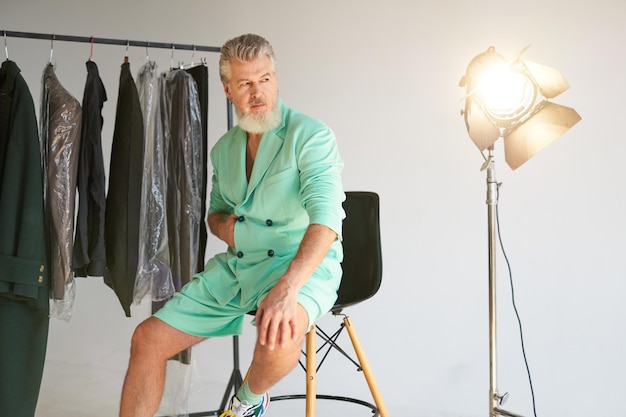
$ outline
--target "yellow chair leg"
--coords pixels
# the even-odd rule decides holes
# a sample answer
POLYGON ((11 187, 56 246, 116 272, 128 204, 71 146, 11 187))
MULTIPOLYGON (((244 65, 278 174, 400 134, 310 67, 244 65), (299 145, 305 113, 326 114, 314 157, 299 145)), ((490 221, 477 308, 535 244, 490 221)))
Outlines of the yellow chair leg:
POLYGON ((314 324, 306 335, 306 413, 306 417, 315 417, 316 413, 316 370, 317 366, 316 355, 316 327, 314 324))
POLYGON ((356 332, 349 317, 345 316, 343 320, 350 337, 351 341, 369 387, 376 406, 378 409, 380 417, 388 417, 387 409, 372 372, 364 351, 361 345, 356 332))

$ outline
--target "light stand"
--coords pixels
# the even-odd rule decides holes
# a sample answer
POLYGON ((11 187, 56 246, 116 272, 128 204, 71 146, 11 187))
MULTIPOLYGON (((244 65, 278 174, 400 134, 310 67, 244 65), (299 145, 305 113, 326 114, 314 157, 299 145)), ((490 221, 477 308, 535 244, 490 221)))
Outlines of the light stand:
POLYGON ((489 357, 490 368, 489 372, 490 376, 489 392, 490 404, 490 417, 494 417, 498 415, 513 417, 521 417, 520 415, 509 412, 498 407, 502 402, 504 397, 499 394, 497 388, 497 350, 496 291, 496 253, 497 247, 496 243, 497 223, 496 215, 498 200, 498 184, 495 177, 495 164, 492 145, 488 149, 488 155, 487 159, 483 165, 482 169, 486 170, 487 196, 486 202, 488 209, 488 229, 489 277, 488 281, 489 285, 489 357))
POLYGON ((497 388, 497 368, 496 271, 496 249, 498 185, 495 177, 494 144, 497 139, 503 138, 506 162, 512 169, 516 169, 579 121, 581 116, 573 109, 547 101, 570 88, 558 70, 520 59, 526 48, 512 61, 507 61, 490 46, 486 52, 478 55, 472 60, 460 82, 460 87, 466 87, 465 107, 462 113, 469 136, 481 152, 489 152, 481 169, 486 171, 487 181, 489 285, 489 417, 503 416, 512 417, 522 417, 499 407, 507 394, 499 395, 497 388))

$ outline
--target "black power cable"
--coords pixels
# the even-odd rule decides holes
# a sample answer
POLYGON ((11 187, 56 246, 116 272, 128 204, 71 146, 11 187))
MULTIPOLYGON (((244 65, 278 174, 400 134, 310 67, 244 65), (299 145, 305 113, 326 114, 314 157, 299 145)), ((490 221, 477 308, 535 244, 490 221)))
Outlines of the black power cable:
MULTIPOLYGON (((496 204, 496 225, 499 243, 508 269, 511 294, 512 304, 518 324, 521 344, 521 348, 524 361, 529 382, 534 417, 537 417, 535 397, 531 375, 526 353, 523 334, 522 322, 516 305, 513 279, 511 267, 510 263, 505 251, 500 230, 500 226, 498 204, 496 204)), ((498 184, 496 194, 496 202, 499 202, 499 188, 500 184, 498 184)))

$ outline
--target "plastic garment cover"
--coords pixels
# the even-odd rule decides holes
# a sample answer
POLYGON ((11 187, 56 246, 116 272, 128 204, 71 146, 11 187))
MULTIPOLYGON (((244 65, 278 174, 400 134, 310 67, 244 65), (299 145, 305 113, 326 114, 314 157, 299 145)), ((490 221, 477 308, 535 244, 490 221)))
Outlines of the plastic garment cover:
POLYGON ((192 392, 198 391, 198 389, 192 382, 194 375, 197 371, 197 366, 195 360, 190 364, 185 364, 181 362, 171 360, 167 362, 166 371, 166 378, 161 402, 155 416, 180 417, 185 417, 189 416, 189 397, 192 392))
MULTIPOLYGON (((198 93, 201 120, 202 136, 201 162, 202 166, 202 182, 200 186, 202 207, 201 211, 205 217, 207 211, 206 202, 207 198, 208 160, 208 110, 209 88, 209 79, 208 68, 205 64, 200 64, 185 69, 192 77, 195 81, 198 93)), ((205 257, 207 238, 207 226, 206 221, 201 221, 200 226, 200 238, 198 250, 198 262, 197 271, 203 271, 205 264, 205 257)))
POLYGON ((201 144, 202 136, 199 105, 196 85, 191 76, 183 70, 174 70, 160 76, 160 100, 161 128, 164 140, 166 171, 166 219, 172 276, 175 289, 179 290, 184 284, 190 281, 193 274, 197 272, 198 244, 202 214, 201 209, 200 185, 202 176, 201 155, 201 144))
MULTIPOLYGON (((191 280, 192 275, 197 271, 198 250, 200 238, 200 224, 202 216, 201 191, 202 175, 202 134, 199 103, 196 84, 192 77, 185 70, 174 70, 159 77, 159 102, 160 124, 156 127, 162 131, 165 146, 166 178, 166 223, 168 231, 168 243, 173 281, 176 291, 191 280)), ((168 361, 165 389, 158 415, 179 416, 186 416, 190 389, 191 349, 187 349, 168 361)), ((164 303, 153 303, 153 310, 158 309, 164 303)))
POLYGON ((73 243, 75 203, 82 111, 80 104, 60 83, 55 74, 53 64, 47 64, 42 76, 42 92, 40 126, 40 136, 42 151, 44 178, 44 199, 45 199, 49 246, 50 274, 52 285, 52 294, 51 316, 66 320, 70 320, 75 293, 75 284, 71 266, 73 243))
POLYGON ((139 241, 139 258, 134 293, 134 301, 137 305, 150 292, 153 301, 159 301, 167 299, 172 296, 175 290, 171 275, 166 218, 165 193, 166 193, 164 142, 164 131, 155 127, 162 124, 162 116, 159 111, 159 80, 157 76, 157 64, 153 61, 148 61, 139 69, 136 82, 139 98, 144 118, 144 149, 139 241))

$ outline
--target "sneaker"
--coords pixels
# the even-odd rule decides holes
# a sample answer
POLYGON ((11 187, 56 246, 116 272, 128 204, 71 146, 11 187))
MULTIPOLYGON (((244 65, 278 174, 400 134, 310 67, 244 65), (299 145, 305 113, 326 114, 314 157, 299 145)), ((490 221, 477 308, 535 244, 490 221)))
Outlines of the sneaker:
POLYGON ((260 403, 256 405, 250 405, 245 402, 241 403, 235 395, 232 399, 229 409, 225 410, 219 417, 260 417, 264 416, 266 412, 269 405, 270 399, 269 395, 266 391, 260 403))

